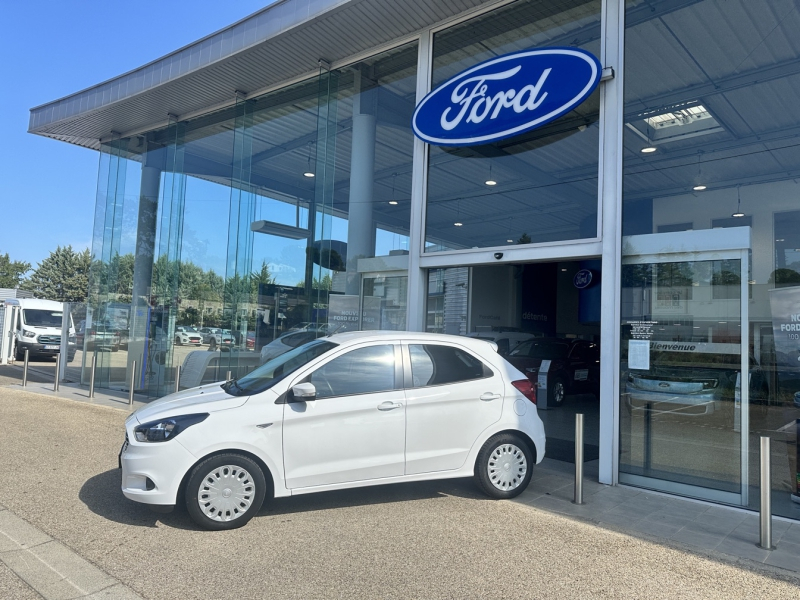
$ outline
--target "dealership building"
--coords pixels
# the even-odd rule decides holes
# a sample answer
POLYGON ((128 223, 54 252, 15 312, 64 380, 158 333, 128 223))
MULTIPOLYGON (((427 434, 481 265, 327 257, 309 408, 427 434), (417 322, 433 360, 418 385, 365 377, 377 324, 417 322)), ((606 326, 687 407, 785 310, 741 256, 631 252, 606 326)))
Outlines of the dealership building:
POLYGON ((99 151, 99 165, 86 331, 111 330, 125 342, 113 353, 84 337, 83 378, 97 356, 97 386, 126 389, 132 377, 138 390, 155 398, 173 390, 178 366, 197 383, 247 371, 260 364, 261 346, 290 335, 359 329, 426 331, 493 338, 501 349, 541 360, 529 375, 536 381, 550 459, 573 461, 574 414, 586 414, 586 458, 601 483, 624 484, 735 506, 757 508, 759 496, 759 437, 771 437, 773 511, 799 520, 798 429, 800 425, 800 48, 800 12, 796 0, 282 0, 212 35, 94 87, 31 109, 29 132, 99 151), (188 347, 178 327, 231 330, 188 347))

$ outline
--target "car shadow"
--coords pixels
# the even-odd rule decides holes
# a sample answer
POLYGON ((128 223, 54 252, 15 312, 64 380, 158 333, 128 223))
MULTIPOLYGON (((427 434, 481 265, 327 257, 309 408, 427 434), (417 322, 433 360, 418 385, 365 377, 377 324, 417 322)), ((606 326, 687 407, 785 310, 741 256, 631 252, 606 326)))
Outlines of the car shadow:
MULTIPOLYGON (((267 498, 256 516, 278 516, 311 511, 334 510, 345 508, 440 498, 451 496, 473 499, 488 499, 476 487, 471 478, 429 481, 381 485, 300 495, 280 498, 267 498)), ((199 529, 190 518, 184 507, 179 504, 171 513, 155 513, 145 505, 126 499, 120 488, 120 470, 113 469, 94 476, 85 482, 79 492, 79 499, 94 513, 108 520, 127 525, 147 527, 156 527, 158 523, 178 529, 199 529)))
POLYGON ((94 513, 108 520, 127 525, 150 527, 156 527, 158 523, 179 529, 197 529, 185 511, 177 510, 166 514, 156 513, 143 504, 132 501, 126 498, 120 489, 121 473, 119 469, 112 469, 89 478, 79 490, 79 499, 94 513))

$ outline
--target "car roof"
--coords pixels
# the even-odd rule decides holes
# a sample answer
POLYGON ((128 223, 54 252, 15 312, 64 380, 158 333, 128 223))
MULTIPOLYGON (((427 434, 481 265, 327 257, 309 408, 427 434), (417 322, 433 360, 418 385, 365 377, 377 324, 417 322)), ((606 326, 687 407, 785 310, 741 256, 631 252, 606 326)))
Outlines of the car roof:
POLYGON ((62 310, 63 310, 63 304, 59 302, 51 300, 26 298, 10 298, 5 300, 6 305, 16 305, 20 306, 24 309, 62 310))
POLYGON ((345 344, 366 341, 396 340, 400 341, 430 343, 439 342, 454 343, 480 350, 494 349, 494 344, 487 340, 463 336, 423 332, 395 331, 357 331, 340 333, 318 339, 328 339, 334 343, 345 344))

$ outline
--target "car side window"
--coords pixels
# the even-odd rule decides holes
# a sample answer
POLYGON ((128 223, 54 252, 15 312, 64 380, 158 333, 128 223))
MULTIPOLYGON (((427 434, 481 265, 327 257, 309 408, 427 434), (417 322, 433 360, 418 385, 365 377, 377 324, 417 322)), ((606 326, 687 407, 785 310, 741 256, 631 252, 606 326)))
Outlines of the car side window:
POLYGON ((304 380, 315 385, 317 399, 379 392, 397 389, 395 379, 395 362, 394 345, 388 344, 355 349, 330 361, 315 371, 304 380))
POLYGON ((431 344, 419 345, 409 344, 413 387, 422 387, 473 380, 491 376, 491 370, 475 357, 463 350, 455 347, 431 344))

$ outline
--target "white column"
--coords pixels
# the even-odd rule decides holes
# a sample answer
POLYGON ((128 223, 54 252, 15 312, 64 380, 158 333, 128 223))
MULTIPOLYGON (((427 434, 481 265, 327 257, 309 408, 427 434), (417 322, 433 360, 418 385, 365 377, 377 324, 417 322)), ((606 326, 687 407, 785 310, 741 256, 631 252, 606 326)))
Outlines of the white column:
POLYGON ((356 295, 360 294, 360 278, 357 271, 357 262, 359 258, 365 258, 374 256, 375 232, 373 222, 373 202, 376 126, 376 119, 370 91, 361 92, 362 74, 356 73, 356 94, 354 98, 351 155, 350 182, 350 190, 348 212, 347 267, 346 293, 356 295))
POLYGON ((607 484, 616 484, 618 480, 619 453, 620 334, 621 241, 622 231, 622 158, 624 19, 625 4, 623 0, 608 0, 603 3, 601 61, 603 67, 614 67, 615 78, 601 84, 600 161, 600 231, 602 236, 601 345, 599 467, 599 482, 607 484))

